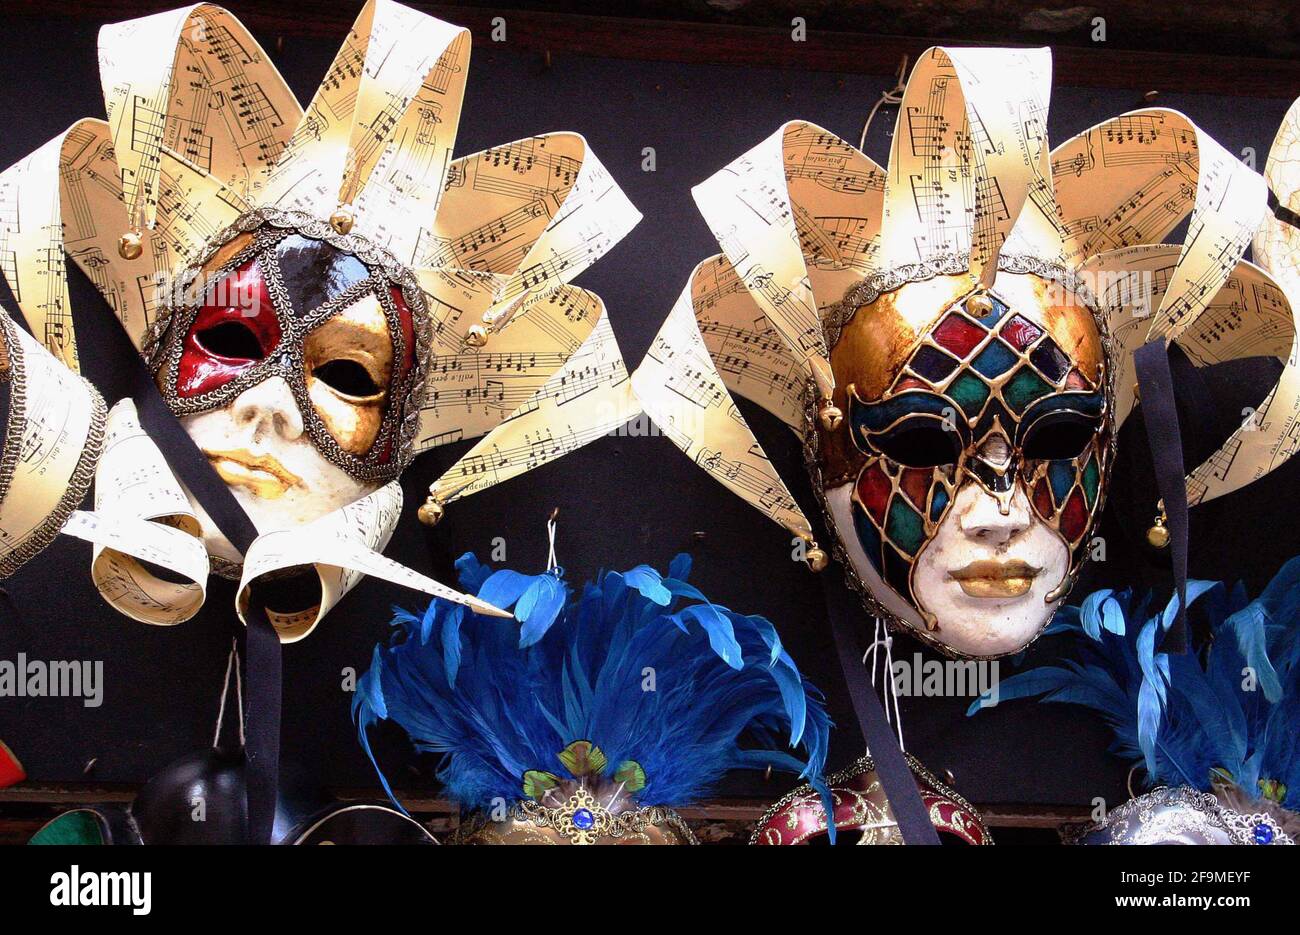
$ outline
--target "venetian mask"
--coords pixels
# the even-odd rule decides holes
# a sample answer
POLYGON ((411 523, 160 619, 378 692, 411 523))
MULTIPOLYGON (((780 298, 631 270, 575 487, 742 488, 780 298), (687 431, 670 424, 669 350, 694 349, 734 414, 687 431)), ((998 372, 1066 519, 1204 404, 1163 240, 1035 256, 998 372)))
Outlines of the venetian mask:
MULTIPOLYGON (((837 842, 861 845, 900 845, 904 843, 890 805, 874 767, 874 760, 869 755, 860 758, 844 770, 826 777, 831 789, 834 823, 837 830, 837 842)), ((812 845, 829 844, 827 817, 821 795, 808 784, 797 788, 776 803, 761 817, 749 843, 753 845, 812 845)), ((906 757, 916 779, 923 803, 942 842, 946 844, 991 845, 993 841, 981 817, 972 805, 942 782, 911 756, 906 757)))
MULTIPOLYGON (((1267 199, 1262 179, 1180 113, 1154 108, 1119 115, 1050 148, 1045 131, 1052 83, 1049 49, 931 49, 918 58, 903 92, 886 167, 822 127, 792 120, 694 188, 693 194, 723 253, 699 263, 631 382, 644 409, 693 462, 790 533, 792 557, 821 572, 837 559, 868 613, 952 656, 992 658, 1020 651, 1041 633, 1089 558, 1103 548, 1092 536, 1112 475, 1116 434, 1138 403, 1136 355, 1143 346, 1159 352, 1175 342, 1198 367, 1264 352, 1290 367, 1295 320, 1283 289, 1241 257, 1267 199), (732 399, 747 397, 798 434, 822 524, 810 518, 732 399), (1160 242, 1190 213, 1195 218, 1182 245, 1160 242), (1241 322, 1227 336, 1216 321, 1241 322)), ((1286 376, 1251 421, 1183 479, 1190 506, 1244 487, 1285 461, 1285 416, 1294 398, 1286 376)), ((1157 549, 1171 542, 1163 504, 1153 503, 1147 541, 1157 549)))
POLYGON ((1266 811, 1244 813, 1226 805, 1213 794, 1183 786, 1179 787, 1161 787, 1132 799, 1110 812, 1101 823, 1066 829, 1063 835, 1066 844, 1101 845, 1251 845, 1294 844, 1292 838, 1281 827, 1277 817, 1266 811))
POLYGON ((908 283, 882 294, 870 280, 853 297, 832 355, 848 431, 821 432, 828 510, 854 571, 889 615, 902 619, 935 646, 969 656, 995 656, 1019 650, 1043 628, 1066 593, 1086 553, 1088 534, 1100 509, 1111 457, 1111 410, 1102 335, 1087 291, 1060 270, 1057 278, 1002 271, 991 288, 983 289, 966 276, 943 276, 908 283))
POLYGON ((524 800, 512 807, 500 821, 485 813, 477 813, 460 828, 451 843, 482 845, 491 844, 526 845, 683 845, 699 843, 692 831, 674 810, 663 806, 639 807, 617 782, 591 781, 585 782, 565 781, 549 790, 543 801, 524 800))
POLYGON ((337 235, 326 224, 266 209, 244 218, 208 248, 206 256, 187 270, 151 351, 157 382, 173 411, 260 529, 279 528, 308 522, 366 495, 397 475, 409 458, 423 380, 423 298, 413 279, 390 257, 354 235, 337 235))

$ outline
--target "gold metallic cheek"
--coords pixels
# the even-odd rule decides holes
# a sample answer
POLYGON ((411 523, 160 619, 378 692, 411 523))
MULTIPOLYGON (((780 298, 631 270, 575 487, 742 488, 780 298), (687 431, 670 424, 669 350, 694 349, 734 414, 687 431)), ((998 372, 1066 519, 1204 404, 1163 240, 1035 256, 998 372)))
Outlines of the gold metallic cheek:
POLYGON ((363 456, 369 451, 378 435, 382 420, 387 394, 383 393, 364 402, 350 401, 321 380, 309 374, 306 381, 309 397, 317 414, 330 434, 346 452, 355 456, 363 456))
POLYGON ((374 296, 364 296, 311 332, 304 343, 308 395, 316 412, 329 432, 347 453, 362 457, 370 450, 381 428, 393 366, 393 345, 382 307, 374 296), (365 397, 351 396, 336 389, 314 374, 317 369, 332 361, 351 361, 365 370, 380 392, 365 397))

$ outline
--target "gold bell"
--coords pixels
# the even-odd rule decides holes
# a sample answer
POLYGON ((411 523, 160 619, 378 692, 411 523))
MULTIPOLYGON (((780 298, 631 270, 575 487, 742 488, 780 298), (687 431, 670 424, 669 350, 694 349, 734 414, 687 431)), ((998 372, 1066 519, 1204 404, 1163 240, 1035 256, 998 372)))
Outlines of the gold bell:
POLYGON ((123 259, 134 260, 140 257, 143 251, 143 242, 140 233, 136 231, 128 231, 121 236, 118 243, 118 252, 123 259))
POLYGON ((842 423, 843 419, 843 412, 829 400, 826 400, 819 411, 819 420, 821 425, 826 431, 831 432, 836 431, 842 423))
POLYGON ((333 230, 342 235, 348 234, 352 229, 354 222, 354 217, 351 211, 345 207, 340 207, 330 217, 329 222, 333 230))
POLYGON ((812 542, 810 548, 806 551, 804 560, 812 572, 819 573, 825 570, 829 562, 829 558, 826 552, 818 546, 816 542, 812 542))
POLYGON ((419 521, 426 526, 434 526, 442 519, 445 513, 445 507, 431 495, 430 495, 420 507, 417 514, 419 521))
POLYGON ((1149 545, 1157 550, 1161 550, 1167 547, 1170 541, 1170 535, 1167 525, 1167 516, 1162 499, 1158 504, 1158 512, 1153 524, 1146 532, 1146 538, 1149 545))
POLYGON ((468 344, 474 347, 482 347, 486 345, 488 340, 488 330, 482 325, 476 324, 469 327, 466 334, 466 340, 468 344))
POLYGON ((985 293, 979 293, 969 297, 966 303, 966 310, 972 317, 979 318, 983 318, 991 313, 993 309, 993 303, 991 298, 985 293))

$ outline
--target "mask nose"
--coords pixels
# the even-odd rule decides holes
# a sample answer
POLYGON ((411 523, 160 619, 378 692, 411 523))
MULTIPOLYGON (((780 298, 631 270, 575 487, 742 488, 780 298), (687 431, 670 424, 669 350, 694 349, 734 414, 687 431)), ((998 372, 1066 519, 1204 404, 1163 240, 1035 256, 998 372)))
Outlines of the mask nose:
POLYGON ((1011 489, 1005 497, 988 493, 978 484, 968 484, 970 501, 959 514, 960 530, 969 538, 994 547, 1004 546, 1029 527, 1031 523, 1028 499, 1019 485, 1015 484, 1013 479, 1011 489))
POLYGON ((250 430, 253 441, 259 442, 274 434, 288 441, 296 440, 302 436, 304 428, 297 402, 287 382, 283 377, 276 376, 250 387, 237 397, 232 405, 232 414, 236 427, 250 430))
POLYGON ((1000 511, 1005 515, 1010 509, 1011 500, 1014 495, 1017 460, 1008 441, 999 433, 989 436, 979 449, 967 459, 966 471, 987 493, 996 499, 1000 511))

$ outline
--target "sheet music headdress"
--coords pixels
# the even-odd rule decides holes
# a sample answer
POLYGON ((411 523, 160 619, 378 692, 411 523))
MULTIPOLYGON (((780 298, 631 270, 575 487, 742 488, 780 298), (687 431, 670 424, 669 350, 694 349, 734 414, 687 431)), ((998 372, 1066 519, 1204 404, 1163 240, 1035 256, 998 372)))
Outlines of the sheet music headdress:
MULTIPOLYGON (((228 574, 315 561, 352 568, 333 590, 345 591, 362 571, 372 574, 401 508, 397 476, 415 454, 444 443, 487 436, 441 480, 420 518, 434 520, 441 504, 531 469, 603 434, 635 412, 622 361, 598 296, 568 283, 625 235, 640 218, 579 134, 554 132, 453 159, 470 51, 469 32, 387 0, 369 0, 305 111, 250 33, 227 10, 205 3, 105 27, 100 33, 100 64, 107 120, 83 119, 0 177, 4 248, 18 257, 5 271, 27 321, 65 365, 78 369, 65 270, 65 250, 98 288, 149 365, 163 397, 263 534, 278 541, 242 557, 185 495, 155 450, 160 487, 176 495, 162 512, 120 487, 102 490, 96 513, 164 521, 190 539, 197 527, 208 547, 177 570, 190 579, 183 609, 154 581, 150 597, 125 600, 124 612, 155 622, 178 622, 197 610, 208 563, 228 574), (349 542, 349 556, 318 556, 322 523, 349 542)), ((149 448, 132 412, 123 412, 117 427, 149 448)), ((282 622, 282 633, 305 635, 320 615, 282 622)), ((104 459, 97 484, 122 466, 104 459)), ((159 549, 195 551, 179 539, 159 549)), ((107 535, 101 522, 86 537, 107 535)))
POLYGON ((847 575, 869 609, 952 655, 990 657, 1018 651, 1038 636, 1076 578, 1105 498, 1118 428, 1136 405, 1133 353, 1147 341, 1177 342, 1198 367, 1241 356, 1275 355, 1287 369, 1254 418, 1186 478, 1189 503, 1203 502, 1249 484, 1289 457, 1297 393, 1292 305, 1267 273, 1240 259, 1266 207, 1264 182, 1180 113, 1160 108, 1137 110, 1102 122, 1051 150, 1046 135, 1051 67, 1050 50, 932 49, 917 62, 903 95, 887 170, 819 126, 792 121, 693 190, 723 252, 698 266, 632 381, 645 410, 702 468, 804 541, 807 560, 817 571, 828 562, 806 517, 770 464, 729 395, 742 394, 781 418, 804 442, 807 466, 847 575), (1160 242, 1189 213, 1191 226, 1182 246, 1160 242))

